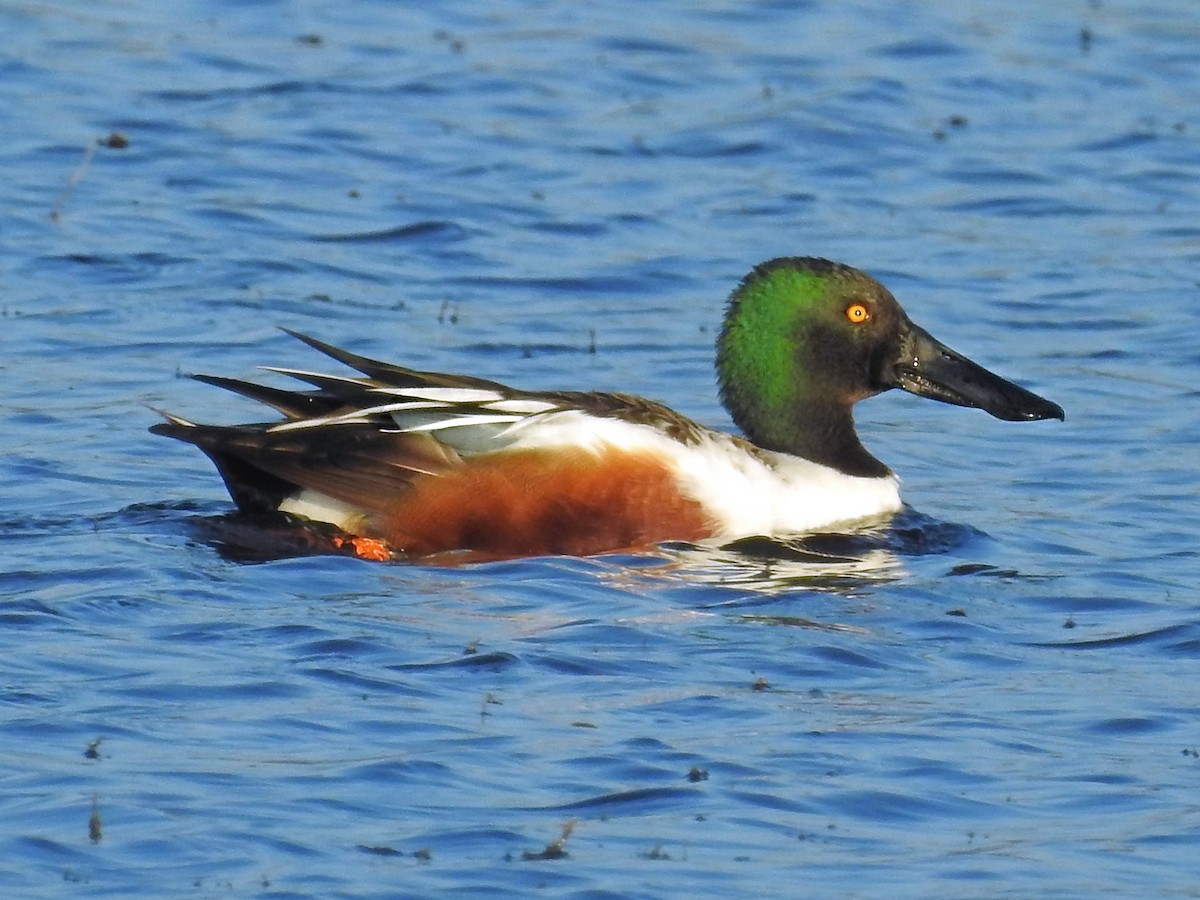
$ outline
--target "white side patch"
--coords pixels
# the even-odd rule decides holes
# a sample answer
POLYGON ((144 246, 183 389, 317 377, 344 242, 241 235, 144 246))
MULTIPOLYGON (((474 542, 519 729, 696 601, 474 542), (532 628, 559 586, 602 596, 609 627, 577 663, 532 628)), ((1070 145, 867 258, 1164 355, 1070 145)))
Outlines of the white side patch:
POLYGON ((363 512, 355 507, 337 499, 313 490, 305 489, 298 494, 284 500, 277 509, 282 512, 300 516, 316 521, 332 524, 349 532, 355 532, 361 524, 364 516, 363 512))

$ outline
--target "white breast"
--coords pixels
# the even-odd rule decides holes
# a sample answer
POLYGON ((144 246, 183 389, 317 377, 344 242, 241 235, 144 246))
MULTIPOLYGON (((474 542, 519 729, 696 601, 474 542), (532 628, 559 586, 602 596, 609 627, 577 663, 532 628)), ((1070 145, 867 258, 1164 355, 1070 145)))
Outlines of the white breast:
POLYGON ((826 529, 897 512, 902 508, 898 479, 892 474, 882 477, 860 477, 848 475, 799 457, 759 450, 760 458, 750 455, 724 434, 711 437, 706 446, 679 459, 680 478, 686 490, 709 510, 724 531, 715 537, 726 539, 756 535, 782 536, 826 529))

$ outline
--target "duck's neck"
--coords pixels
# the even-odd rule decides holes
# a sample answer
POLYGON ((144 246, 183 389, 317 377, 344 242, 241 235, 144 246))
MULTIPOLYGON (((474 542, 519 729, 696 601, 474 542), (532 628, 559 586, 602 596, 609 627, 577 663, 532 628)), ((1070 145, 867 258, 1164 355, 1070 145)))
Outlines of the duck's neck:
POLYGON ((851 476, 876 478, 891 475, 890 470, 865 449, 858 437, 849 407, 836 403, 795 405, 786 410, 779 410, 768 421, 760 422, 731 408, 735 423, 753 443, 766 449, 799 456, 851 476))

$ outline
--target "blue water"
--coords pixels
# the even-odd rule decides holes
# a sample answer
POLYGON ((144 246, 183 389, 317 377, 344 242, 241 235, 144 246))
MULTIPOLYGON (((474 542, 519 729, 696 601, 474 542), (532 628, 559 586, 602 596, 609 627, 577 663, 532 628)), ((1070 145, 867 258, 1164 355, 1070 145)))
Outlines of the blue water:
POLYGON ((1200 599, 1197 595, 1199 520, 1200 7, 1187 0, 1070 2, 506 4, 76 2, 0 6, 0 120, 4 120, 0 294, 0 893, 7 897, 780 896, 1195 896, 1200 887, 1200 599), (246 377, 260 364, 317 365, 280 325, 415 367, 465 371, 526 386, 637 391, 724 428, 711 377, 711 343, 726 293, 753 263, 782 254, 826 255, 867 269, 891 286, 915 320, 955 348, 1064 405, 1067 422, 1017 425, 895 393, 862 404, 857 417, 867 445, 901 474, 911 509, 884 535, 816 547, 830 559, 760 547, 720 553, 673 548, 642 557, 525 560, 450 570, 317 557, 250 564, 227 560, 194 526, 230 508, 220 481, 200 453, 145 433, 157 407, 227 423, 257 416, 252 405, 180 376, 197 370, 246 377))

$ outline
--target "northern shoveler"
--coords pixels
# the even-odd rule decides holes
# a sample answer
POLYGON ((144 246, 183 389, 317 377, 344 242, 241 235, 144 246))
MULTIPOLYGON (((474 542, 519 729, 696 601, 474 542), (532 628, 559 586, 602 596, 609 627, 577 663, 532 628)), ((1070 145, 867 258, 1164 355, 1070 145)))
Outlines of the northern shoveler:
POLYGON ((875 279, 851 267, 817 258, 780 258, 758 265, 732 293, 717 345, 717 371, 721 397, 744 438, 712 430, 656 402, 625 394, 519 390, 482 378, 418 371, 364 358, 295 332, 288 333, 360 373, 350 376, 268 367, 309 384, 311 390, 285 390, 217 376, 194 376, 271 406, 285 417, 281 422, 228 426, 196 424, 174 416, 150 430, 196 445, 213 460, 241 512, 288 514, 323 526, 334 546, 367 558, 426 558, 456 550, 474 559, 550 554, 583 555, 646 547, 666 540, 724 542, 753 535, 784 536, 835 528, 895 513, 901 508, 897 477, 861 445, 852 418, 853 403, 892 388, 957 405, 981 408, 997 418, 1014 421, 1064 418, 1061 407, 999 377, 951 350, 911 322, 892 295, 875 279))

